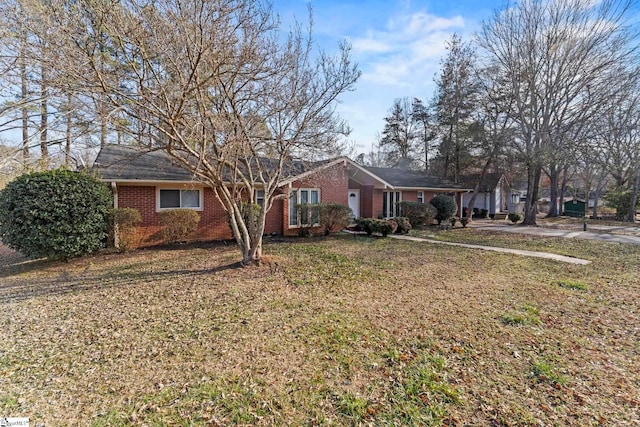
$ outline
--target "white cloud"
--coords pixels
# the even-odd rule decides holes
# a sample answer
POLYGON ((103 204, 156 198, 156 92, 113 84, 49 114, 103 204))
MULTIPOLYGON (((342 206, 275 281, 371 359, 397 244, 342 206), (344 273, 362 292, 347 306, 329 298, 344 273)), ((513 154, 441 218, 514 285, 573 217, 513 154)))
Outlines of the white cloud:
POLYGON ((348 120, 353 129, 350 139, 356 143, 359 150, 368 150, 376 138, 376 134, 382 130, 383 119, 395 98, 408 97, 418 97, 426 101, 431 98, 434 84, 432 80, 439 70, 441 58, 446 54, 445 43, 453 32, 463 33, 467 30, 465 21, 460 15, 451 18, 441 17, 421 11, 406 12, 405 8, 405 12, 395 13, 377 27, 373 23, 347 36, 353 48, 353 59, 358 62, 363 74, 354 91, 343 98, 344 102, 339 108, 341 115, 348 120))
POLYGON ((440 17, 421 11, 410 13, 399 13, 389 18, 382 29, 369 29, 361 36, 351 36, 350 41, 353 47, 354 59, 360 63, 363 73, 362 80, 383 85, 405 89, 411 87, 414 81, 424 81, 425 77, 432 80, 434 69, 438 67, 439 61, 445 52, 445 42, 453 32, 462 30, 465 26, 465 21, 460 15, 449 18, 440 17))
POLYGON ((391 47, 388 43, 378 40, 371 38, 362 38, 351 41, 353 49, 358 52, 373 52, 380 53, 390 51, 391 47))

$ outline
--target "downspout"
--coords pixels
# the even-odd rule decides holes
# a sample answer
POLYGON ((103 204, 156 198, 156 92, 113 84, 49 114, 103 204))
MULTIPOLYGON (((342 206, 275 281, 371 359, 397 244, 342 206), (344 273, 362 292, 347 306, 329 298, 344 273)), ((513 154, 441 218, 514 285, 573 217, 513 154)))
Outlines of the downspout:
MULTIPOLYGON (((111 184, 111 188, 113 196, 113 206, 114 210, 119 208, 118 207, 118 190, 116 182, 112 181, 111 184)), ((119 235, 118 224, 114 223, 113 226, 113 236, 114 242, 113 240, 114 247, 118 248, 119 246, 119 235)))

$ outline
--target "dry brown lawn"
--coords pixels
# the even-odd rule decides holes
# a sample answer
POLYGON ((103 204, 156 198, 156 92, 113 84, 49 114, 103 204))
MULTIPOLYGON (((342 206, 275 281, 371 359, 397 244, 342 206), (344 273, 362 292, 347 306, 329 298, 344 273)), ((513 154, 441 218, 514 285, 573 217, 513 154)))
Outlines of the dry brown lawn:
POLYGON ((461 228, 442 235, 446 239, 551 251, 593 260, 590 266, 575 266, 552 261, 438 245, 350 236, 266 243, 269 263, 260 267, 238 268, 238 251, 232 246, 206 245, 134 251, 126 254, 107 253, 63 263, 5 258, 0 277, 0 416, 28 416, 33 426, 212 425, 476 425, 493 426, 584 425, 640 425, 640 246, 495 234, 461 228))

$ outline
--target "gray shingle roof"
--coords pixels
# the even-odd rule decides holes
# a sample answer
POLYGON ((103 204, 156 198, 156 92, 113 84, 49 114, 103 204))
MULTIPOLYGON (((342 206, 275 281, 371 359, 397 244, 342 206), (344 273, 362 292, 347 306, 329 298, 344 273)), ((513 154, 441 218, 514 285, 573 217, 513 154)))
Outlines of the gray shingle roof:
MULTIPOLYGON (((196 179, 193 174, 177 163, 165 152, 161 150, 155 151, 149 151, 137 147, 107 144, 101 149, 95 161, 92 169, 98 173, 100 178, 106 181, 121 181, 126 180, 149 181, 170 181, 189 182, 196 179)), ((319 167, 331 161, 331 160, 314 162, 289 161, 283 169, 282 179, 294 177, 319 167)), ((276 161, 272 159, 260 158, 260 162, 263 168, 268 169, 270 164, 276 161)))
POLYGON ((444 180, 439 177, 428 175, 423 172, 396 168, 365 167, 365 169, 384 180, 385 181, 395 187, 404 188, 445 189, 467 189, 467 187, 444 180))
MULTIPOLYGON (((481 183, 479 190, 484 192, 493 191, 497 187, 500 180, 504 174, 499 172, 495 173, 486 173, 481 183)), ((477 182, 480 177, 480 174, 474 174, 462 176, 460 180, 465 185, 474 188, 477 182)))
POLYGON ((106 145, 100 151, 93 165, 93 170, 98 172, 100 177, 106 181, 132 180, 149 181, 190 181, 194 180, 193 174, 178 165, 165 153, 161 151, 143 151, 129 146, 113 145, 106 145))

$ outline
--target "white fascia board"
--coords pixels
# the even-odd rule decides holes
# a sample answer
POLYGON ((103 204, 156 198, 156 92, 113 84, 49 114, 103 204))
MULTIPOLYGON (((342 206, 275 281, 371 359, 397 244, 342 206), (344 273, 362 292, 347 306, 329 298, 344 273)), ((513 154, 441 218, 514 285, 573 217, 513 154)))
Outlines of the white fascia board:
POLYGON ((379 182, 384 185, 385 189, 396 189, 395 187, 381 178, 377 175, 363 167, 354 162, 348 158, 345 158, 350 165, 354 167, 358 170, 362 172, 371 177, 379 182))
POLYGON ((345 157, 339 157, 320 166, 310 170, 289 178, 279 181, 277 186, 282 187, 287 185, 290 187, 293 182, 303 179, 306 177, 314 174, 321 170, 334 166, 342 162, 350 161, 345 157))
POLYGON ((396 187, 395 190, 406 191, 430 191, 432 192, 437 191, 444 192, 442 191, 451 192, 472 192, 474 189, 456 188, 446 188, 424 187, 396 187))

